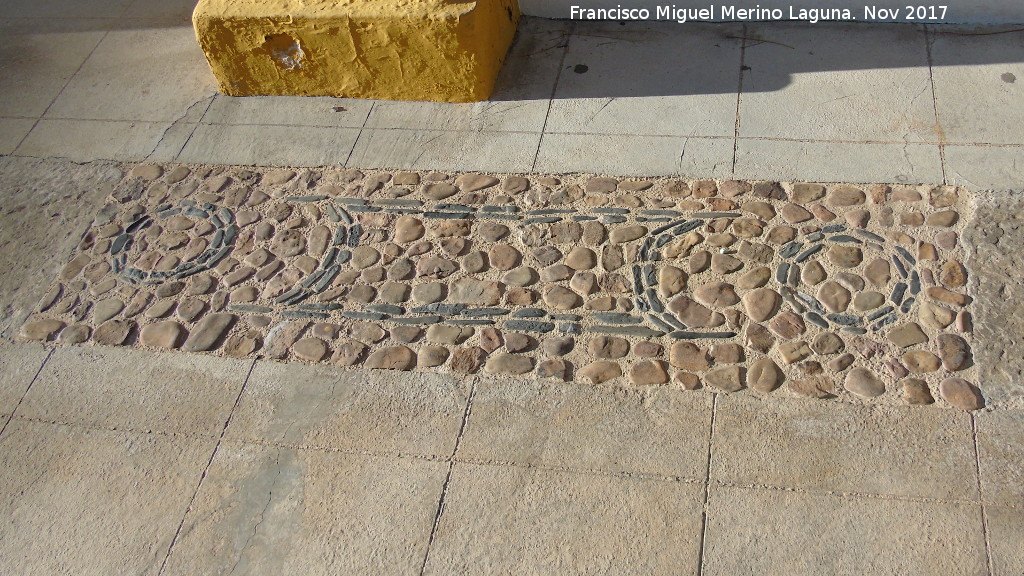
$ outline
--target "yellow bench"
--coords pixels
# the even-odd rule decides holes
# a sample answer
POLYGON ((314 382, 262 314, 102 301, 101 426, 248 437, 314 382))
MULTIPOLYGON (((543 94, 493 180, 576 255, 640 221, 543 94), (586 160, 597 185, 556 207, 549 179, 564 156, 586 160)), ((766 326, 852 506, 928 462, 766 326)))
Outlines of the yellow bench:
POLYGON ((516 0, 200 0, 192 16, 197 37, 223 93, 236 96, 259 95, 296 95, 460 102, 487 100, 516 31, 520 11, 516 0))

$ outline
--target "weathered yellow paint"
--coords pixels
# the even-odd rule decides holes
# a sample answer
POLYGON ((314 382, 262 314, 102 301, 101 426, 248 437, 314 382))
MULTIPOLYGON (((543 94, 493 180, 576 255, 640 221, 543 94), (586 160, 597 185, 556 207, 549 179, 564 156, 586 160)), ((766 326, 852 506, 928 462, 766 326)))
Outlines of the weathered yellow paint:
POLYGON ((299 95, 460 102, 487 100, 516 31, 519 15, 518 0, 200 0, 192 16, 197 37, 223 93, 236 96, 255 95, 299 95))

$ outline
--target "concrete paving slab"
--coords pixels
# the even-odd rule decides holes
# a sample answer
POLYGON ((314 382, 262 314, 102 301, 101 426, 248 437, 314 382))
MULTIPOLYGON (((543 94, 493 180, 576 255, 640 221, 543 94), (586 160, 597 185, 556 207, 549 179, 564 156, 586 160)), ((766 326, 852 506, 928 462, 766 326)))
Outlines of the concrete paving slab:
POLYGON ((367 122, 367 128, 383 129, 396 128, 426 130, 516 132, 541 133, 548 107, 548 100, 506 101, 499 100, 467 104, 449 104, 426 102, 395 102, 379 101, 375 103, 373 112, 367 122))
POLYGON ((824 42, 822 29, 813 25, 752 24, 747 30, 748 39, 744 62, 749 69, 745 71, 739 109, 739 136, 744 137, 777 137, 812 140, 895 142, 936 142, 938 138, 924 36, 919 28, 903 26, 828 25, 824 42))
POLYGON ((527 573, 532 574, 696 574, 699 562, 702 503, 700 485, 511 467, 480 466, 460 463, 454 467, 444 506, 423 574, 527 573))
POLYGON ((982 497, 985 502, 1008 506, 1024 507, 1024 426, 1024 410, 1003 410, 977 414, 977 435, 982 497))
POLYGON ((988 506, 986 512, 986 525, 991 549, 992 561, 992 575, 1004 575, 1024 574, 1024 509, 995 506, 988 506))
POLYGON ((726 177, 730 175, 732 166, 733 138, 704 138, 608 135, 544 134, 534 171, 545 173, 566 173, 577 172, 634 176, 694 175, 701 177, 726 177))
POLYGON ((131 20, 143 18, 150 22, 154 21, 175 24, 190 26, 192 14, 197 4, 197 0, 132 0, 130 4, 122 14, 123 19, 131 20))
POLYGON ((978 189, 1015 190, 1024 189, 1024 180, 1021 176, 1024 165, 1024 147, 1014 146, 949 146, 944 147, 945 171, 949 184, 967 186, 978 189))
POLYGON ((248 373, 251 362, 210 356, 154 353, 127 349, 76 347, 56 350, 23 402, 17 414, 22 417, 108 428, 117 428, 210 436, 219 436, 248 373))
POLYGON ((504 173, 530 171, 540 138, 540 133, 467 131, 459 132, 424 130, 394 130, 364 129, 361 134, 347 165, 360 168, 386 168, 410 170, 469 170, 504 173))
POLYGON ((735 176, 741 178, 774 180, 778 179, 801 178, 810 181, 833 182, 856 182, 881 181, 914 184, 940 184, 944 181, 938 145, 911 144, 907 145, 748 139, 742 138, 737 141, 735 176))
POLYGON ((107 34, 47 112, 47 118, 62 118, 100 120, 125 120, 155 122, 172 122, 182 117, 193 104, 214 94, 217 87, 190 25, 181 27, 116 30, 107 34))
POLYGON ((733 576, 775 573, 795 576, 849 574, 918 574, 973 575, 986 573, 985 545, 979 504, 932 502, 835 496, 821 494, 778 491, 752 488, 713 487, 710 492, 703 574, 710 576, 733 576))
POLYGON ((185 123, 174 123, 164 131, 157 144, 146 157, 146 162, 171 162, 176 159, 190 139, 198 125, 185 123))
POLYGON ((0 118, 0 154, 7 155, 13 153, 22 140, 29 132, 35 124, 36 120, 32 118, 0 118))
POLYGON ((974 216, 964 231, 962 243, 970 249, 968 263, 974 271, 967 286, 975 301, 972 309, 973 333, 977 342, 973 354, 973 361, 979 366, 979 381, 985 382, 986 397, 990 406, 1024 409, 1024 353, 1020 353, 1024 345, 1024 307, 1020 306, 1024 291, 1021 274, 1024 264, 1024 199, 1019 192, 989 191, 977 196, 974 216))
POLYGON ((67 262, 72 252, 105 198, 123 174, 118 167, 102 163, 81 166, 59 161, 6 157, 0 159, 0 196, 5 200, 0 216, 0 299, 0 335, 11 336, 35 307, 42 291, 67 262))
POLYGON ((1021 98, 1024 93, 1024 36, 1021 32, 989 35, 978 34, 976 30, 952 28, 948 29, 933 29, 931 34, 933 59, 937 62, 933 72, 937 111, 946 141, 956 143, 1024 144, 1024 135, 1019 128, 1021 98))
POLYGON ((872 407, 798 400, 779 402, 739 396, 721 396, 718 402, 712 446, 711 480, 735 484, 840 492, 849 492, 949 499, 976 499, 978 495, 971 424, 964 412, 928 407, 872 407))
POLYGON ((199 125, 178 158, 179 161, 230 164, 280 166, 308 166, 343 165, 349 156, 359 134, 359 129, 300 126, 234 125, 199 125))
POLYGON ((683 35, 675 23, 611 23, 589 22, 578 24, 571 39, 547 123, 547 132, 571 133, 730 137, 734 135, 742 28, 737 25, 688 24, 683 35))
POLYGON ((186 511, 216 442, 212 439, 171 438, 156 434, 142 435, 13 420, 0 439, 0 513, 6 519, 0 527, 0 561, 6 574, 157 574, 180 521, 186 511))
POLYGON ((375 101, 324 97, 273 96, 235 97, 218 94, 214 99, 202 119, 203 124, 315 126, 322 127, 362 128, 375 101))
POLYGON ((712 396, 674 389, 618 390, 582 385, 521 380, 484 378, 478 384, 471 413, 458 452, 460 460, 512 462, 518 465, 564 467, 611 472, 643 473, 702 481, 706 478, 712 396))
POLYGON ((454 450, 469 394, 467 381, 446 375, 421 373, 401 376, 384 372, 367 372, 328 366, 315 366, 259 361, 254 369, 226 435, 229 439, 329 449, 411 454, 449 458, 454 450))
POLYGON ((399 128, 429 130, 466 130, 528 132, 538 133, 542 131, 568 35, 570 23, 536 18, 523 18, 520 22, 516 38, 496 83, 495 89, 489 101, 471 104, 448 104, 424 102, 375 101, 373 111, 365 125, 370 128, 399 128))
POLYGON ((41 119, 15 153, 21 156, 65 158, 77 162, 86 162, 108 160, 122 161, 149 157, 156 151, 172 124, 165 122, 155 122, 41 119))
POLYGON ((0 10, 0 17, 7 18, 114 18, 118 16, 131 4, 133 0, 58 0, 42 3, 31 0, 9 0, 0 10))
MULTIPOLYGON (((29 20, 0 20, 0 30, 6 40, 0 50, 0 70, 5 78, 0 88, 0 116, 38 117, 43 114, 104 36, 105 32, 75 21, 29 20)), ((38 2, 6 2, 0 9, 0 17, 6 17, 26 11, 31 7, 35 10, 44 9, 38 2)), ((67 6, 84 4, 68 1, 67 6)))
POLYGON ((194 575, 235 573, 260 574, 412 574, 418 571, 426 550, 448 464, 403 458, 384 458, 226 443, 221 446, 193 506, 186 518, 180 536, 168 560, 164 575, 194 575))
POLYGON ((12 414, 42 366, 49 352, 40 345, 32 343, 23 343, 0 340, 0 417, 6 417, 12 414))

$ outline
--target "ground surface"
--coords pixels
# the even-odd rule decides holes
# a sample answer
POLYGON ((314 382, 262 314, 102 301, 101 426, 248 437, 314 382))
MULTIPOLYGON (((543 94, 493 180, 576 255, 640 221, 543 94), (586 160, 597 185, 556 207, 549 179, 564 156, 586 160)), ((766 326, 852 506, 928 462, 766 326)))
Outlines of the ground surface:
POLYGON ((189 1, 114 0, 18 2, 0 6, 7 41, 0 50, 0 154, 0 253, 0 564, 5 572, 40 574, 418 573, 1021 574, 1024 570, 1024 412, 1021 408, 1021 209, 1019 191, 1024 47, 1021 33, 898 27, 689 27, 639 28, 526 21, 495 102, 463 106, 314 99, 233 99, 217 96, 188 24, 189 1), (965 186, 962 242, 974 317, 972 379, 984 391, 988 408, 970 413, 943 404, 817 400, 701 387, 609 385, 423 371, 400 372, 87 345, 47 347, 14 339, 76 250, 96 215, 127 176, 121 163, 148 160, 164 163, 336 166, 391 170, 577 173, 632 176, 965 186))

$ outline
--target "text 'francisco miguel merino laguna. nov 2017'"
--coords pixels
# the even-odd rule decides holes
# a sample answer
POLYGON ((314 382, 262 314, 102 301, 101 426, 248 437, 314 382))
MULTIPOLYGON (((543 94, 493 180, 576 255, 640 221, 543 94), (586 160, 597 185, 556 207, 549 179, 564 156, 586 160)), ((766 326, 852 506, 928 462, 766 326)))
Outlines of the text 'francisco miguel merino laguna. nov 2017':
POLYGON ((778 21, 785 20, 815 23, 822 21, 851 21, 855 20, 878 21, 941 21, 946 19, 948 6, 928 5, 907 6, 900 8, 888 8, 869 5, 856 8, 807 8, 790 6, 786 8, 765 8, 758 5, 752 8, 738 7, 734 5, 712 5, 700 8, 689 8, 672 5, 662 5, 652 8, 638 7, 591 8, 576 5, 570 6, 570 20, 597 20, 640 21, 653 20, 683 23, 697 21, 778 21))

